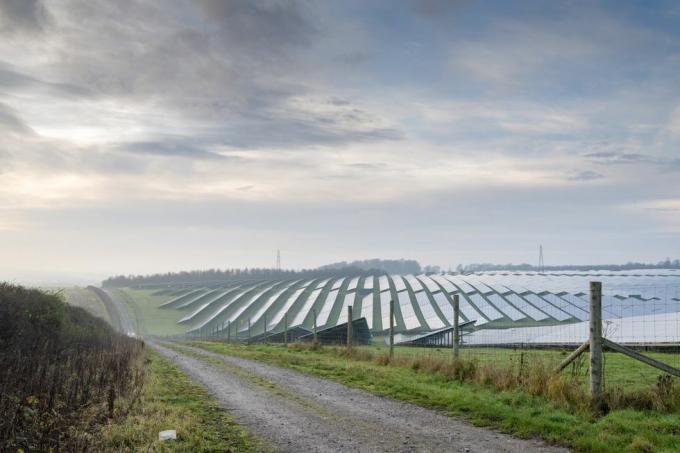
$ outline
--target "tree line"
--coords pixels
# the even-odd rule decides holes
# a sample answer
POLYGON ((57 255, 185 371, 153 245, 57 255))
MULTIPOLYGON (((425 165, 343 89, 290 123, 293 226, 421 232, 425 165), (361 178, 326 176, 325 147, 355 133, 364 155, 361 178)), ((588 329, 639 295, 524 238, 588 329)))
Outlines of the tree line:
POLYGON ((680 269, 680 260, 668 258, 655 264, 651 263, 630 262, 623 264, 614 264, 594 265, 590 264, 578 265, 563 265, 545 266, 541 267, 525 263, 519 264, 503 264, 481 263, 465 265, 458 265, 456 269, 457 273, 485 272, 492 271, 533 271, 537 272, 544 271, 606 271, 621 271, 639 269, 680 269))
POLYGON ((209 284, 237 280, 254 280, 258 279, 267 280, 271 279, 281 280, 301 278, 331 278, 360 276, 381 274, 386 273, 380 270, 367 270, 356 268, 324 269, 283 270, 267 268, 245 268, 243 269, 215 269, 160 273, 149 275, 119 275, 108 278, 102 282, 102 287, 152 287, 172 285, 182 285, 209 284))

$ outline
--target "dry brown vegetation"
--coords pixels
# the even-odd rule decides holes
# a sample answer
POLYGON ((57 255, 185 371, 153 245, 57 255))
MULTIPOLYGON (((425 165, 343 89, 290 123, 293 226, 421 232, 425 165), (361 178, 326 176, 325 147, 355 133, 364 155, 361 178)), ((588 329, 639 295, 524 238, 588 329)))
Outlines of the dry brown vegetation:
POLYGON ((56 295, 0 283, 0 415, 0 450, 53 451, 86 451, 97 442, 96 435, 102 424, 114 417, 123 415, 127 409, 121 406, 120 401, 135 402, 142 389, 143 377, 142 356, 143 342, 117 334, 103 321, 90 315, 85 310, 67 305, 56 295))

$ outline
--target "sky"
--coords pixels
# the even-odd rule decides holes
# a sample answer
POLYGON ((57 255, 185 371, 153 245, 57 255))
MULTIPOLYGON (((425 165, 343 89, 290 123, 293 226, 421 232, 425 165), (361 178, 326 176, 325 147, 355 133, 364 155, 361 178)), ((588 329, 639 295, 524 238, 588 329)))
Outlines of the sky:
POLYGON ((108 275, 209 268, 272 267, 280 248, 283 268, 307 268, 337 261, 370 258, 409 258, 444 267, 476 262, 538 262, 538 245, 543 244, 546 264, 619 263, 680 257, 680 6, 676 1, 542 2, 404 0, 327 2, 220 0, 0 0, 0 279, 100 278, 108 275))

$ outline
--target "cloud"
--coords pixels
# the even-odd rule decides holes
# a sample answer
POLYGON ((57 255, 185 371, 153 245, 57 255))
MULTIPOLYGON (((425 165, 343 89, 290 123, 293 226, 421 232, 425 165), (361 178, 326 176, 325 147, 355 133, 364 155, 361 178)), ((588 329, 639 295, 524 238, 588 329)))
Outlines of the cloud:
MULTIPOLYGON (((162 119, 179 120, 190 134, 200 135, 217 144, 254 150, 272 147, 286 149, 398 140, 404 136, 399 127, 357 102, 350 102, 341 90, 319 78, 319 60, 328 58, 320 44, 329 39, 328 13, 320 7, 297 1, 265 1, 261 2, 208 0, 176 4, 172 9, 163 1, 130 0, 123 9, 101 0, 75 1, 68 5, 52 4, 54 21, 44 38, 50 42, 48 59, 39 45, 34 56, 28 53, 34 63, 26 66, 0 66, 0 83, 15 91, 20 89, 38 92, 37 85, 50 92, 44 94, 44 103, 74 115, 72 106, 57 106, 53 98, 61 94, 77 94, 101 101, 112 114, 120 116, 121 106, 131 114, 141 107, 151 115, 138 121, 140 129, 154 123, 154 129, 163 129, 162 119)), ((19 57, 6 56, 5 60, 13 61, 19 57)))
POLYGON ((57 83, 45 81, 23 73, 18 71, 6 62, 0 61, 0 89, 10 90, 14 93, 23 91, 28 92, 34 95, 38 92, 43 91, 50 95, 65 96, 91 96, 93 93, 85 88, 66 83, 57 83))
POLYGON ((16 113, 12 108, 0 102, 0 130, 1 130, 8 134, 23 135, 35 135, 35 133, 16 113))
POLYGON ((566 178, 571 181, 591 181, 601 179, 605 176, 595 171, 587 170, 583 170, 581 171, 574 171, 566 178))
POLYGON ((3 0, 0 4, 0 33, 5 32, 41 32, 49 21, 50 17, 48 12, 44 5, 42 0, 3 0))
POLYGON ((632 153, 613 151, 602 151, 600 152, 594 152, 583 154, 584 157, 595 161, 599 164, 608 165, 632 164, 648 162, 653 162, 653 160, 650 156, 637 153, 632 153))
POLYGON ((593 152, 585 154, 582 156, 599 165, 610 166, 616 166, 639 165, 644 164, 656 167, 665 172, 671 172, 680 171, 680 159, 646 154, 622 152, 616 151, 603 151, 599 152, 593 152))
MULTIPOLYGON (((145 142, 127 143, 118 145, 118 149, 127 152, 135 154, 185 158, 196 159, 225 159, 227 157, 217 153, 210 151, 201 148, 187 143, 168 141, 158 141, 154 142, 145 142)), ((234 157, 228 157, 231 159, 238 159, 234 157)))
POLYGON ((434 18, 440 18, 454 12, 463 2, 459 0, 411 0, 414 10, 418 13, 424 16, 434 18))
POLYGON ((311 5, 293 0, 274 1, 270 0, 255 2, 247 0, 198 0, 198 4, 202 9, 207 19, 217 25, 225 41, 237 41, 244 47, 251 50, 255 49, 259 52, 265 52, 272 55, 283 48, 291 46, 300 46, 308 44, 317 29, 307 16, 311 5))

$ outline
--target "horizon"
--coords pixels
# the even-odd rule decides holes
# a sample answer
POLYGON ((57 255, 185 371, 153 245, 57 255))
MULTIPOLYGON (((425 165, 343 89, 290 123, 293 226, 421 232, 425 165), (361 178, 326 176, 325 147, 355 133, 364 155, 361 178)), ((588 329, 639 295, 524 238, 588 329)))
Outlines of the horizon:
POLYGON ((86 0, 0 2, 0 259, 0 280, 98 282, 111 275, 145 274, 192 269, 274 267, 278 248, 285 268, 301 269, 374 256, 384 259, 407 258, 446 269, 469 263, 537 263, 540 243, 547 263, 599 265, 635 261, 652 264, 680 255, 680 9, 673 1, 580 3, 401 1, 323 3, 303 1, 189 1, 131 0, 126 6, 86 0))

